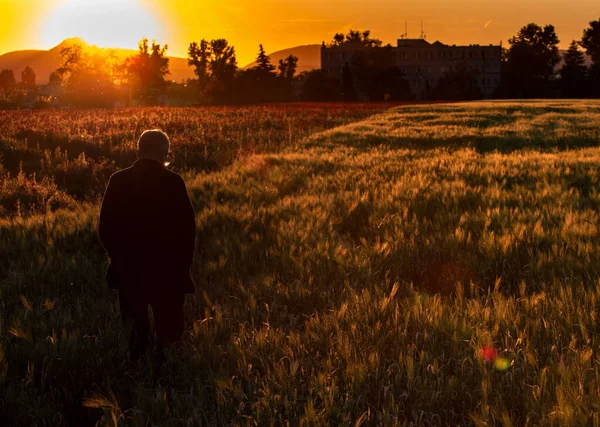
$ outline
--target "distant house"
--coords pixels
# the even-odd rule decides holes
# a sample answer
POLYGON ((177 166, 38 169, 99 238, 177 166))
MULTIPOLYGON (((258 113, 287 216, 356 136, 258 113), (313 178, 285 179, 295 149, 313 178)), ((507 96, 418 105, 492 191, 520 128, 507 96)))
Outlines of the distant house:
MULTIPOLYGON (((396 47, 392 47, 396 65, 404 74, 405 78, 409 82, 411 90, 417 100, 427 99, 427 91, 436 86, 439 80, 445 73, 455 70, 459 63, 464 63, 479 72, 477 83, 485 98, 490 98, 500 83, 502 46, 492 45, 486 46, 474 45, 464 46, 446 45, 438 41, 430 43, 424 39, 399 39, 396 47)), ((344 66, 351 61, 355 52, 370 49, 359 42, 346 42, 339 45, 322 45, 321 50, 321 69, 327 72, 329 76, 341 80, 344 66)))

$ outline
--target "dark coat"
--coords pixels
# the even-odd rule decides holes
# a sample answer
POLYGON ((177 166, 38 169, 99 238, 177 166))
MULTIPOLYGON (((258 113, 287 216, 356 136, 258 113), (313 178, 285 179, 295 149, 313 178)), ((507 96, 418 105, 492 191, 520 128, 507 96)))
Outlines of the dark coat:
POLYGON ((194 211, 189 198, 184 181, 180 175, 168 170, 161 164, 152 160, 142 159, 135 162, 133 166, 118 172, 111 176, 102 204, 99 226, 100 238, 111 260, 106 276, 109 288, 127 291, 146 299, 160 298, 163 296, 194 292, 194 285, 189 273, 194 253, 196 228, 194 211))

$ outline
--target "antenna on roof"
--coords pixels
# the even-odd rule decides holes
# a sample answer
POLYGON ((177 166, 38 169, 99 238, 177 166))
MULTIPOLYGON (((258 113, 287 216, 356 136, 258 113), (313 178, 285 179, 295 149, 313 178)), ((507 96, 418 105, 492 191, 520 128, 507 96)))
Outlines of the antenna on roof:
POLYGON ((421 33, 420 38, 422 39, 426 39, 426 33, 424 32, 423 21, 421 21, 421 33))

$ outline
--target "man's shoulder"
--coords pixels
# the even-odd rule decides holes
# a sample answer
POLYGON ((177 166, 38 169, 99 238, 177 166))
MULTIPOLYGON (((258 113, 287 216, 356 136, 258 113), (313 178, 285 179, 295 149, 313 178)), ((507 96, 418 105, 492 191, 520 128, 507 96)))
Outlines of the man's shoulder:
POLYGON ((163 177, 171 183, 176 184, 182 184, 182 182, 185 186, 185 181, 181 175, 171 170, 165 168, 163 172, 163 177))
POLYGON ((124 184, 132 179, 133 171, 133 166, 129 166, 128 168, 122 169, 114 173, 110 176, 110 183, 114 185, 124 184))
POLYGON ((127 167, 129 168, 122 169, 116 172, 111 175, 110 180, 111 182, 116 183, 128 178, 131 173, 133 168, 131 167, 127 167))

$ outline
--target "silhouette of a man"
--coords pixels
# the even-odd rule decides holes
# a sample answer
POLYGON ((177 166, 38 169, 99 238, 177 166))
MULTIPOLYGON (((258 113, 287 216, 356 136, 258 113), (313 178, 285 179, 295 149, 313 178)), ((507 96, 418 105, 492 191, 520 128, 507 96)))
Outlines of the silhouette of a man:
POLYGON ((124 323, 134 323, 129 343, 131 360, 135 360, 148 349, 149 337, 148 304, 152 308, 159 348, 179 340, 183 332, 184 322, 183 309, 185 294, 194 292, 194 285, 190 275, 195 243, 195 215, 182 177, 166 168, 170 143, 166 134, 159 130, 147 130, 138 139, 138 160, 130 167, 112 175, 105 193, 100 214, 99 229, 100 238, 110 258, 110 263, 106 276, 109 288, 118 290, 121 316, 124 323))

